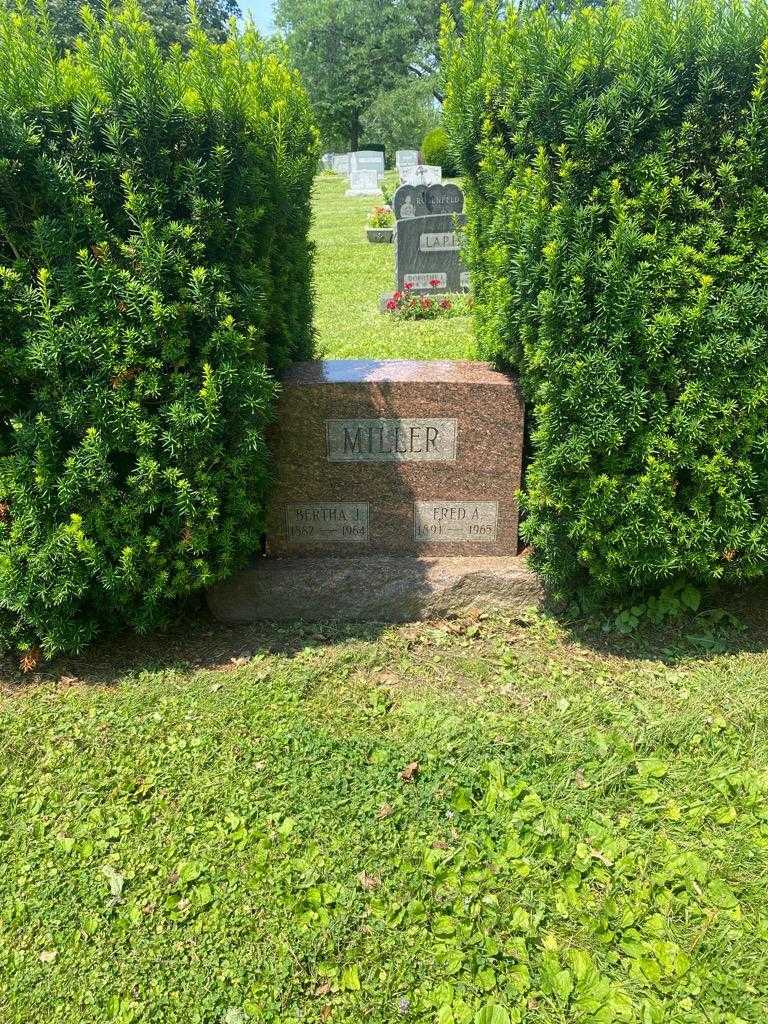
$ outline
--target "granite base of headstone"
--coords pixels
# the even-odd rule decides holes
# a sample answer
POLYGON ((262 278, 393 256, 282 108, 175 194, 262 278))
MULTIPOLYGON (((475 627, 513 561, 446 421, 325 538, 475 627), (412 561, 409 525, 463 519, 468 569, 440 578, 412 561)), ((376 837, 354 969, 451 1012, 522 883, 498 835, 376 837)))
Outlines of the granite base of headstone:
POLYGON ((231 580, 208 591, 208 604, 216 619, 233 624, 257 622, 407 622, 458 617, 473 612, 518 615, 543 606, 547 597, 541 580, 522 557, 433 558, 362 555, 356 558, 325 557, 321 558, 259 559, 231 580))
POLYGON ((284 375, 276 425, 269 440, 275 463, 275 483, 266 518, 266 553, 235 579, 212 590, 208 598, 216 615, 229 621, 324 619, 398 621, 460 612, 469 608, 520 608, 539 603, 543 595, 538 579, 518 555, 518 492, 521 481, 524 409, 517 380, 480 363, 348 361, 299 363, 284 375))

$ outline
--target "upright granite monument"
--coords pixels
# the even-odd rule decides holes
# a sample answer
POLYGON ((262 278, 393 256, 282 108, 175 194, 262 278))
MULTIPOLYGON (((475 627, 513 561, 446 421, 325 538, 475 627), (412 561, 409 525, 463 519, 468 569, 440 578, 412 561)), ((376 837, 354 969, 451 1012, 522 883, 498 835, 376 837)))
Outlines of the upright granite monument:
POLYGON ((350 154, 350 173, 357 171, 376 171, 380 179, 385 174, 385 160, 384 153, 379 151, 358 151, 350 154))
MULTIPOLYGON (((464 195, 456 184, 441 185, 402 185, 396 190, 392 204, 396 219, 395 242, 396 249, 395 268, 395 291, 412 290, 416 292, 460 292, 469 288, 469 274, 461 259, 464 195)), ((392 293, 382 296, 381 307, 384 311, 392 293)))
POLYGON ((410 290, 418 292, 458 292, 468 288, 468 273, 461 259, 461 248, 463 243, 462 228, 467 220, 464 214, 453 215, 437 214, 398 220, 396 225, 395 244, 395 274, 397 291, 410 290))
POLYGON ((266 522, 266 554, 232 581, 212 590, 208 598, 215 614, 231 621, 259 619, 410 619, 475 607, 525 607, 540 600, 540 586, 518 555, 518 492, 521 482, 525 408, 516 380, 481 363, 351 361, 299 363, 285 373, 277 419, 271 438, 276 478, 266 522))
POLYGON ((400 180, 402 184, 419 185, 433 185, 442 183, 442 168, 438 166, 416 164, 418 165, 408 165, 399 169, 400 173, 400 180))
POLYGON ((345 194, 347 197, 370 196, 378 196, 382 195, 379 183, 379 176, 375 170, 352 170, 349 176, 349 187, 345 194))
POLYGON ((398 150, 396 153, 396 167, 398 171, 402 171, 406 168, 414 167, 419 164, 420 155, 418 150, 398 150))

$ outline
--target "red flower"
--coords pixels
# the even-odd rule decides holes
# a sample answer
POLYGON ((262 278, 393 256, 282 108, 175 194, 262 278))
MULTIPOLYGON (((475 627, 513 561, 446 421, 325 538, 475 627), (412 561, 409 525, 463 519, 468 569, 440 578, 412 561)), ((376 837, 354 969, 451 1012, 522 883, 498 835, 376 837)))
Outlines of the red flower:
POLYGON ((440 303, 441 309, 448 310, 452 308, 452 305, 450 300, 446 298, 441 301, 440 303))
POLYGON ((441 283, 439 279, 431 279, 430 282, 431 287, 435 288, 440 287, 441 283))
POLYGON ((398 301, 402 299, 402 294, 400 291, 396 291, 393 296, 394 300, 398 301))
POLYGON ((427 309, 431 308, 432 304, 431 300, 425 296, 421 296, 421 305, 422 309, 427 309))
POLYGON ((394 298, 387 300, 386 306, 387 310, 392 311, 397 310, 397 303, 394 298))
POLYGON ((404 287, 406 288, 404 289, 409 291, 413 288, 413 284, 411 283, 406 283, 404 287))

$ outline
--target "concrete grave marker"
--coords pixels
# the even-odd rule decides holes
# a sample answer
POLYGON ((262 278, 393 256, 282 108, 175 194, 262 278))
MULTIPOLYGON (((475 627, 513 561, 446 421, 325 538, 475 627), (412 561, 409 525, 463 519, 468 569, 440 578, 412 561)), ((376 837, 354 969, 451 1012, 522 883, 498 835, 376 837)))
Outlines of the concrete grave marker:
POLYGON ((413 166, 407 166, 400 169, 400 180, 402 184, 419 185, 425 185, 442 184, 442 168, 437 166, 420 164, 413 166))
POLYGON ((355 171, 351 171, 349 177, 349 188, 345 193, 347 197, 364 196, 378 196, 382 194, 379 184, 379 178, 376 170, 359 170, 355 171))

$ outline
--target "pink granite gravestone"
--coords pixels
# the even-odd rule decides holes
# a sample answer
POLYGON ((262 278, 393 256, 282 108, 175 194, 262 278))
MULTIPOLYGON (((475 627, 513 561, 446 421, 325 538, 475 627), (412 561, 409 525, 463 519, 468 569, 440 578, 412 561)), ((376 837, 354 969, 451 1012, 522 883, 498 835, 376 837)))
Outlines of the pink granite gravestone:
POLYGON ((266 521, 266 554, 235 579, 209 592, 209 603, 217 616, 230 621, 305 619, 392 620, 415 619, 476 607, 525 607, 541 600, 541 584, 518 555, 518 491, 521 485, 524 409, 518 382, 482 363, 437 361, 417 362, 349 360, 299 363, 284 374, 276 424, 270 438, 276 477, 266 521))
POLYGON ((278 474, 267 519, 267 551, 271 555, 386 553, 450 555, 516 555, 518 542, 517 491, 520 487, 523 438, 523 403, 517 382, 483 364, 467 362, 394 362, 339 361, 300 363, 286 373, 272 442, 278 474))

